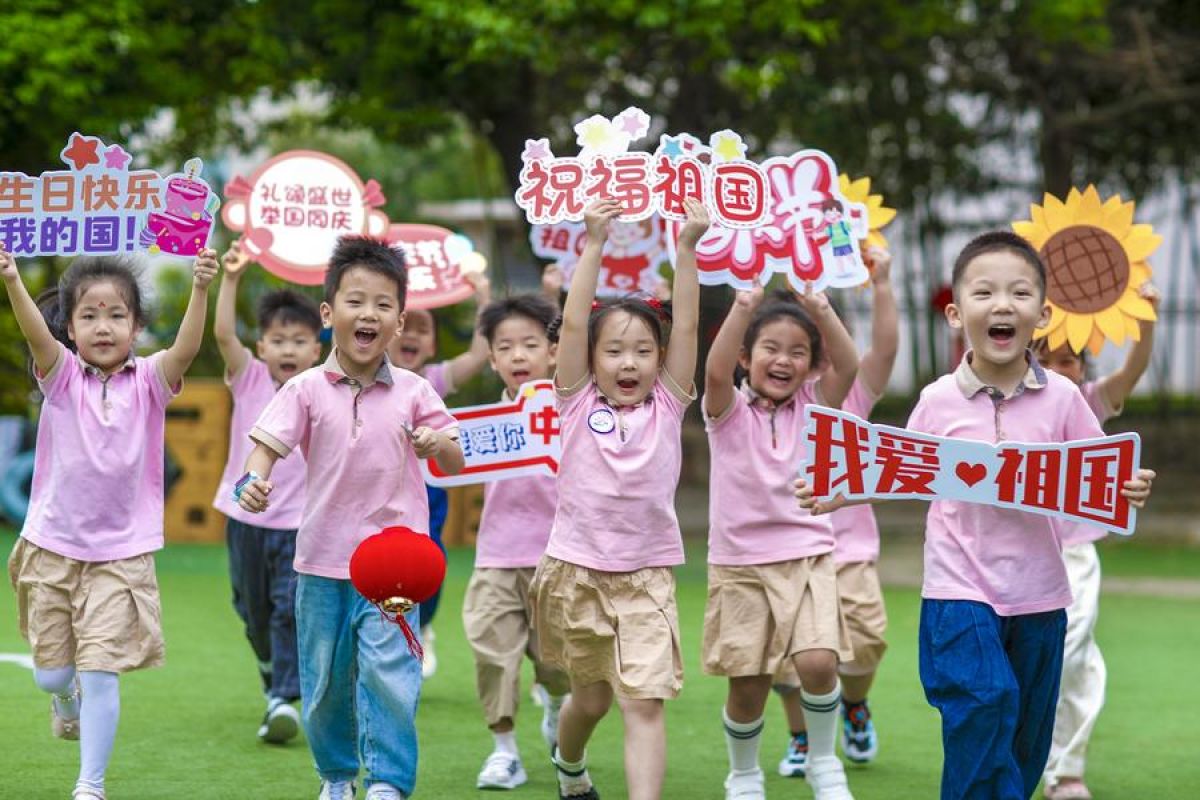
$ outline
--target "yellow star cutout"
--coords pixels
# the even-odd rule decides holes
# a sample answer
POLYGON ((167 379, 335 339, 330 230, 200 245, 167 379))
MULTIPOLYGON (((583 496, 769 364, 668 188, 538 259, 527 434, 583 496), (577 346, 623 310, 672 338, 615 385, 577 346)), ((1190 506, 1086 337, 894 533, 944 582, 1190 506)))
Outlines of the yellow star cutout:
POLYGON ((746 148, 738 134, 726 130, 715 135, 712 147, 714 154, 724 161, 738 160, 745 157, 746 148))
POLYGON ((595 118, 581 123, 579 130, 579 144, 584 148, 602 151, 612 138, 611 121, 595 118))

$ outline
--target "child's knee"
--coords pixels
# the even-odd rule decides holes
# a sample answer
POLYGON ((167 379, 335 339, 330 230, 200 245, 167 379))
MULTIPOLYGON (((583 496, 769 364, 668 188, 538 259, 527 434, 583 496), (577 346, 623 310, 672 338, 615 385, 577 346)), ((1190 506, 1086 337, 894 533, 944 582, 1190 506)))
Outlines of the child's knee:
POLYGON ((802 652, 794 656, 795 665, 803 686, 811 691, 817 690, 817 687, 827 686, 836 683, 837 677, 838 657, 834 651, 821 649, 802 652))
POLYGON ((623 699, 620 704, 622 713, 627 725, 655 726, 663 723, 665 709, 663 700, 658 699, 623 699))
POLYGON ((45 692, 60 695, 70 695, 74 689, 75 668, 70 666, 55 668, 34 668, 34 680, 39 689, 45 692))

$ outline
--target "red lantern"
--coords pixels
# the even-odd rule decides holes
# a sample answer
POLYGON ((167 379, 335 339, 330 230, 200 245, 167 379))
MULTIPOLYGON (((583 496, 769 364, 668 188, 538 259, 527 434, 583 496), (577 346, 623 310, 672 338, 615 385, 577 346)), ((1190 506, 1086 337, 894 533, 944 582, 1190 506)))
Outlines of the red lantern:
POLYGON ((419 641, 403 616, 415 606, 431 598, 442 584, 446 570, 446 557, 428 535, 416 533, 405 526, 387 528, 363 540, 352 555, 349 566, 351 582, 357 590, 389 619, 401 627, 413 655, 420 659, 423 654, 419 641))

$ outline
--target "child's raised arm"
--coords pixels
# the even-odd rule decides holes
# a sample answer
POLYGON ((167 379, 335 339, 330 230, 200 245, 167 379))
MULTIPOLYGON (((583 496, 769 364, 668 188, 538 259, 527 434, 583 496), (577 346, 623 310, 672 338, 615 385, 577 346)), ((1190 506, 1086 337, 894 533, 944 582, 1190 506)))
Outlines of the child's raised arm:
POLYGON ((734 373, 746 332, 755 312, 763 301, 764 289, 756 280, 751 290, 737 291, 734 303, 727 314, 709 351, 705 367, 705 389, 703 401, 705 414, 711 418, 720 417, 735 399, 734 373))
POLYGON ((225 365, 226 376, 231 379, 241 373, 249 358, 247 349, 237 337, 236 322, 236 307, 238 287, 244 270, 249 263, 249 259, 239 246, 240 242, 235 242, 222 258, 223 272, 216 302, 213 331, 217 344, 225 365))
POLYGON ((193 267, 193 286, 189 302, 174 343, 165 351, 162 361, 163 374, 169 386, 177 386, 199 351, 202 341, 207 309, 207 290, 218 270, 217 253, 212 249, 203 249, 198 255, 193 267))
POLYGON ((679 233, 673 290, 673 317, 665 361, 665 369, 677 386, 689 390, 693 386, 698 346, 699 286, 695 247, 710 225, 709 215, 703 204, 693 198, 689 198, 684 201, 688 219, 679 233))
POLYGON ((468 350, 450 360, 448 367, 451 386, 458 387, 482 371, 489 361, 490 348, 487 341, 480 331, 478 325, 478 315, 491 301, 490 282, 485 273, 468 273, 465 278, 475 287, 476 323, 471 343, 468 350))
POLYGON ((620 215, 622 208, 618 201, 611 199, 598 199, 589 204, 585 212, 587 240, 572 277, 564 307, 557 351, 556 384, 559 388, 575 387, 587 375, 589 362, 588 343, 588 324, 596 291, 603 247, 607 238, 609 223, 620 215))
MULTIPOLYGON (((1152 355, 1155 325, 1155 321, 1139 320, 1140 339, 1133 343, 1123 365, 1115 372, 1098 380, 1099 388, 1111 408, 1120 409, 1133 390, 1148 366, 1152 355)), ((1139 295, 1148 302, 1157 310, 1160 298, 1158 290, 1148 282, 1139 287, 1139 295)))
POLYGON ((831 406, 840 407, 849 391, 858 372, 858 354, 852 338, 836 314, 824 293, 811 291, 811 287, 806 293, 798 295, 799 301, 820 330, 830 366, 819 380, 820 397, 831 406))
POLYGON ((19 327, 28 342, 38 374, 44 376, 53 368, 59 356, 61 345, 51 332, 44 318, 20 277, 15 258, 0 243, 0 276, 3 280, 19 327))
POLYGON ((894 365, 898 349, 899 330, 898 325, 898 313, 890 276, 891 255, 887 250, 877 247, 869 247, 866 253, 867 260, 871 262, 872 304, 872 326, 870 347, 861 360, 859 372, 863 382, 874 395, 882 395, 886 390, 894 365))

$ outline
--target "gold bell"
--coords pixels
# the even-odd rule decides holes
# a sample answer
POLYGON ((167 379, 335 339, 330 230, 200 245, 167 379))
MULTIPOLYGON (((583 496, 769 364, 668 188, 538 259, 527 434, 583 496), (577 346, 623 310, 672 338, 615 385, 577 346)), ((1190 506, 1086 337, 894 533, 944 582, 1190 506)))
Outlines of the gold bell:
POLYGON ((381 606, 384 611, 388 613, 393 613, 402 615, 408 613, 416 604, 410 598, 398 597, 390 597, 382 601, 381 606))

